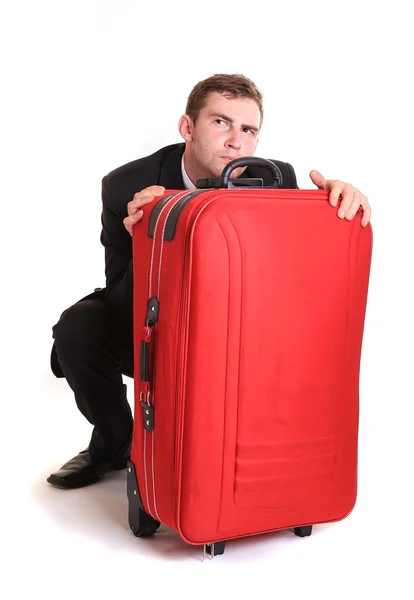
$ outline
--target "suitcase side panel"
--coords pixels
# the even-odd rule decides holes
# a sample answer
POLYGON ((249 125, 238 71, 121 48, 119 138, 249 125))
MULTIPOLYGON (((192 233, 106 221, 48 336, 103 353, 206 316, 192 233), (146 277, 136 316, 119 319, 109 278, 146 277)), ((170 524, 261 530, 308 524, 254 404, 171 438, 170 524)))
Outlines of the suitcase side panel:
POLYGON ((351 223, 339 221, 327 202, 314 198, 306 203, 290 198, 273 206, 261 195, 260 202, 243 194, 244 208, 228 202, 216 202, 205 211, 194 232, 186 385, 180 515, 181 534, 189 541, 197 543, 299 525, 340 519, 353 508, 356 490, 356 471, 359 361, 370 259, 370 228, 361 230, 359 216, 351 223), (358 260, 358 248, 360 239, 362 243, 358 260))

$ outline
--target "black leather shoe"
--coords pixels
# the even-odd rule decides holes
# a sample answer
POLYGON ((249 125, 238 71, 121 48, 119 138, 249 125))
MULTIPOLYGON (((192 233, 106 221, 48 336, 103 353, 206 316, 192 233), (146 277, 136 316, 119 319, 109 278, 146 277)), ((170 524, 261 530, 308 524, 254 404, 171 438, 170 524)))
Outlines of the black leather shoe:
POLYGON ((89 485, 98 481, 109 471, 114 470, 120 470, 126 468, 130 455, 130 447, 128 452, 124 455, 115 459, 113 462, 99 462, 93 461, 88 449, 81 452, 62 466, 57 472, 51 474, 47 479, 50 484, 63 489, 70 489, 82 487, 89 485))

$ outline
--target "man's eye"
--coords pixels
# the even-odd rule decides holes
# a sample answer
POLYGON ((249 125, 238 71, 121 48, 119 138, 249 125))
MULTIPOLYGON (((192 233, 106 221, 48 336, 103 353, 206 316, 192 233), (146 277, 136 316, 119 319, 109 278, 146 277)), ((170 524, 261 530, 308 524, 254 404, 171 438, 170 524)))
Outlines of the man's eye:
POLYGON ((244 128, 244 132, 251 134, 253 134, 253 130, 248 128, 244 128))
POLYGON ((216 119, 216 123, 220 124, 221 123, 225 124, 223 123, 225 123, 224 120, 220 119, 216 119))

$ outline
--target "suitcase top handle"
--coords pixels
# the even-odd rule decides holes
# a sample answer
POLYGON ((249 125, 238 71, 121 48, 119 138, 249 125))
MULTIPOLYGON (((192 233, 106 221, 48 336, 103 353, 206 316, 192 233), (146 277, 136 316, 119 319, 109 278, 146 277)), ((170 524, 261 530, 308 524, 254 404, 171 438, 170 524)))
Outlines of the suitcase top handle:
POLYGON ((229 162, 225 167, 222 172, 220 179, 201 179, 197 180, 197 187, 200 188, 222 188, 250 186, 269 188, 278 188, 282 186, 283 180, 281 172, 277 165, 267 159, 250 156, 239 158, 229 162), (269 186, 263 186, 263 180, 254 178, 237 178, 230 181, 230 175, 233 170, 243 166, 250 167, 248 166, 265 168, 271 171, 273 176, 273 183, 269 186))

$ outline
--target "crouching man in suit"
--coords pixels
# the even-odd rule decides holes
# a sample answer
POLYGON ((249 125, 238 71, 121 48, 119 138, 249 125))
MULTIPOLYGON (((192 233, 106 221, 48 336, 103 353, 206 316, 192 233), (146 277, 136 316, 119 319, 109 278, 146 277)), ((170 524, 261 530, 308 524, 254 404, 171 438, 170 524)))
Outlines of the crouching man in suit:
MULTIPOLYGON (((218 178, 229 160, 254 155, 263 118, 262 94, 251 80, 241 75, 215 75, 195 85, 189 96, 185 114, 179 119, 179 131, 185 143, 167 146, 148 156, 119 167, 104 177, 102 183, 102 226, 101 241, 105 249, 106 288, 97 290, 67 309, 53 328, 52 370, 57 377, 65 377, 74 394, 78 409, 94 427, 88 447, 48 477, 47 482, 64 489, 86 486, 99 480, 110 470, 125 468, 130 454, 133 420, 122 375, 133 376, 133 337, 132 306, 133 284, 132 257, 132 227, 140 221, 149 204, 166 189, 193 189, 200 178, 218 178)), ((370 221, 371 211, 367 198, 350 184, 335 180, 326 180, 318 171, 311 171, 310 178, 318 188, 329 190, 330 204, 336 208, 340 194, 342 199, 338 210, 338 218, 352 219, 361 206, 363 211, 362 227, 370 221)), ((290 164, 275 160, 283 178, 282 188, 297 188, 295 172, 290 164)), ((260 177, 269 186, 270 171, 258 168, 239 168, 232 171, 231 177, 260 177)))

